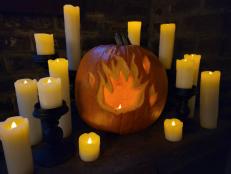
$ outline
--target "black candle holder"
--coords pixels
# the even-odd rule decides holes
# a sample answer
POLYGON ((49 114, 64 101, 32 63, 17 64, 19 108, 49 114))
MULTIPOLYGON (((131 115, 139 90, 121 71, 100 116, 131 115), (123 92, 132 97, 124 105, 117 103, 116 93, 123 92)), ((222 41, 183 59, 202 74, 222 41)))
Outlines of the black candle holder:
POLYGON ((188 118, 190 111, 188 104, 188 100, 193 96, 196 94, 196 88, 194 85, 193 88, 189 89, 176 88, 176 101, 177 99, 176 108, 176 113, 183 121, 188 119, 188 118))
POLYGON ((34 107, 34 111, 33 113, 34 117, 38 118, 41 120, 43 133, 43 137, 44 143, 40 146, 34 150, 34 154, 35 162, 40 165, 44 167, 52 167, 61 164, 71 158, 74 154, 75 148, 74 143, 71 142, 64 139, 63 138, 63 133, 62 129, 58 126, 59 122, 59 118, 63 115, 68 111, 68 108, 65 101, 63 101, 62 106, 52 109, 42 109, 40 105, 40 103, 36 103, 34 107))

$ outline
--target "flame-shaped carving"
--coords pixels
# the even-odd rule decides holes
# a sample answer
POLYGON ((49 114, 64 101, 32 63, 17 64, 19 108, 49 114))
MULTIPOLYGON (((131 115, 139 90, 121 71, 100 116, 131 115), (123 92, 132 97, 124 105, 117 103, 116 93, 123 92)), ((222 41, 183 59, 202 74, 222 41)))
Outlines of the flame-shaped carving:
POLYGON ((98 102, 101 107, 106 110, 114 113, 119 114, 127 112, 134 110, 138 108, 142 105, 144 101, 144 97, 145 89, 148 83, 148 81, 141 83, 142 77, 139 73, 138 68, 133 57, 130 63, 130 68, 123 57, 117 56, 116 55, 115 59, 110 62, 110 65, 107 65, 103 62, 101 63, 102 67, 102 71, 98 72, 100 79, 99 89, 97 96, 98 102))
POLYGON ((95 84, 95 77, 90 71, 88 74, 88 81, 91 87, 93 88, 95 84))

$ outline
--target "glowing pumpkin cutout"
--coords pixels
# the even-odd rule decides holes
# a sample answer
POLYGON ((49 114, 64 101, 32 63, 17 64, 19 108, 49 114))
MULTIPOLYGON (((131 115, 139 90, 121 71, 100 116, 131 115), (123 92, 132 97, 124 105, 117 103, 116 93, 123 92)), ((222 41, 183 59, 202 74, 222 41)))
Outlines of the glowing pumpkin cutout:
POLYGON ((158 59, 150 52, 138 46, 128 45, 122 46, 108 45, 104 45, 93 48, 85 55, 81 61, 76 78, 75 89, 76 100, 79 113, 85 122, 91 126, 98 129, 123 134, 136 132, 147 127, 157 120, 163 109, 166 101, 167 93, 167 77, 164 69, 158 59))

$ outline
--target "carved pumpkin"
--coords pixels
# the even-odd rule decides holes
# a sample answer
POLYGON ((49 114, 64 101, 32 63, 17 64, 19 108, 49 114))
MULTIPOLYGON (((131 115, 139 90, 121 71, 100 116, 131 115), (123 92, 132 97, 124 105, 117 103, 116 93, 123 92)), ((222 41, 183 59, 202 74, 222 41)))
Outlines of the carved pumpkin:
POLYGON ((163 109, 166 101, 167 93, 167 77, 164 69, 158 59, 150 52, 138 46, 128 45, 124 46, 108 45, 102 45, 92 49, 82 58, 75 81, 75 93, 78 111, 83 120, 92 127, 102 130, 121 134, 125 134, 139 131, 147 127, 157 120, 163 109))

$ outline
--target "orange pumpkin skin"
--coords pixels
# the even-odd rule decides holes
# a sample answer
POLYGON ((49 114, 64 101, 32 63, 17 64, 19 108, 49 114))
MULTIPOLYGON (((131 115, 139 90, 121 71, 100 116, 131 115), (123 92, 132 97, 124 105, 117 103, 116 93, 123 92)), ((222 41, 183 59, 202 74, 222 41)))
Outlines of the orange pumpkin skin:
POLYGON ((124 46, 108 45, 102 45, 89 50, 82 59, 76 76, 75 85, 75 95, 77 107, 80 115, 87 124, 97 129, 122 134, 133 133, 144 129, 156 121, 159 117, 165 105, 167 96, 167 78, 165 70, 155 55, 145 49, 138 46, 128 45, 124 46))

